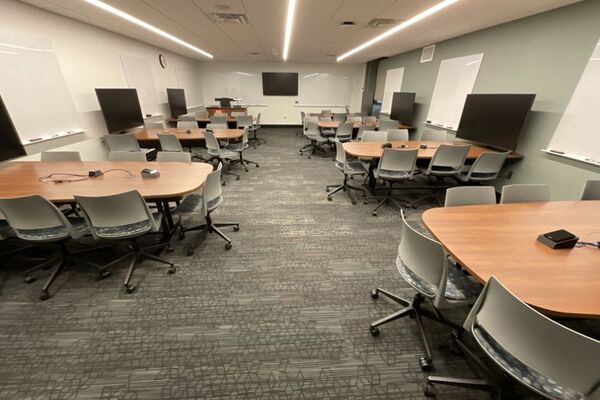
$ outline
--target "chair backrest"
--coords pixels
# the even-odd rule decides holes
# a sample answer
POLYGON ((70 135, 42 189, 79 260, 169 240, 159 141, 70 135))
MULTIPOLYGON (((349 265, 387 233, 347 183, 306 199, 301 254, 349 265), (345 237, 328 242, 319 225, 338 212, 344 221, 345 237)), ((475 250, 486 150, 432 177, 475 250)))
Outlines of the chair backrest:
POLYGON ((179 140, 175 134, 167 133, 158 133, 157 135, 159 139, 160 144, 162 152, 183 152, 183 148, 179 140))
POLYGON ((259 127, 260 122, 261 118, 261 113, 258 113, 257 116, 255 125, 254 125, 255 127, 259 127))
POLYGON ((222 167, 222 163, 219 162, 216 169, 212 172, 208 174, 204 185, 202 191, 202 203, 203 207, 202 213, 204 217, 208 211, 207 204, 213 203, 217 199, 222 195, 221 179, 222 167))
POLYGON ((215 136, 213 132, 209 130, 204 131, 205 139, 206 149, 218 153, 216 154, 220 154, 221 151, 219 143, 215 136))
POLYGON ((362 117, 360 116, 349 116, 345 119, 349 122, 362 122, 362 117))
POLYGON ((433 156, 428 166, 427 173, 437 173, 450 174, 459 173, 464 164, 469 151, 472 145, 454 145, 440 144, 433 156))
POLYGON ((227 114, 222 115, 214 114, 210 117, 210 122, 213 123, 223 123, 227 124, 228 118, 227 114))
POLYGON ((361 142, 362 141, 383 141, 383 142, 387 141, 387 131, 374 131, 366 130, 362 132, 361 142))
POLYGON ((9 225, 18 237, 24 240, 44 242, 61 240, 70 237, 76 238, 81 237, 83 232, 77 231, 59 209, 53 204, 44 198, 38 195, 21 197, 0 199, 0 210, 9 225), (42 234, 40 230, 46 230, 42 234))
POLYGON ((332 117, 330 116, 326 116, 322 115, 318 117, 319 121, 326 122, 330 122, 332 121, 332 117))
POLYGON ((399 125, 399 122, 395 120, 391 120, 383 119, 380 118, 379 125, 379 130, 383 130, 398 129, 399 125))
POLYGON ((231 112, 231 116, 233 117, 244 116, 246 115, 246 112, 244 111, 240 111, 242 112, 231 112))
POLYGON ((580 200, 600 200, 600 180, 587 180, 580 196, 580 200))
POLYGON ((247 126, 243 128, 244 129, 242 137, 242 142, 243 148, 247 148, 246 147, 249 142, 249 138, 248 137, 251 127, 247 126))
POLYGON ((364 124, 375 125, 376 125, 377 121, 377 118, 374 116, 364 116, 363 118, 362 116, 362 121, 364 124))
POLYGON ((317 124, 317 123, 310 121, 308 122, 307 123, 307 129, 306 134, 309 136, 316 136, 316 137, 320 136, 320 130, 317 124))
POLYGON ((206 129, 212 129, 210 130, 219 129, 228 129, 228 125, 227 124, 217 123, 209 123, 206 125, 206 129))
POLYGON ((199 110, 194 113, 194 117, 201 118, 208 118, 209 114, 208 111, 204 110, 199 110))
POLYGON ((501 196, 500 203, 510 203, 533 202, 546 202, 551 200, 550 186, 543 184, 513 184, 503 186, 501 196))
POLYGON ((41 161, 81 161, 81 154, 77 151, 46 151, 41 153, 41 161))
POLYGON ((140 147, 138 141, 133 133, 129 133, 125 134, 112 134, 104 135, 104 140, 107 146, 109 151, 140 151, 140 147))
POLYGON ((445 141, 447 136, 447 131, 443 130, 436 130, 424 129, 422 132, 419 140, 422 141, 445 141))
POLYGON ((162 151, 157 152, 156 162, 181 162, 190 163, 192 160, 191 153, 187 152, 182 152, 162 151))
POLYGON ((419 149, 402 149, 384 148, 382 156, 379 161, 377 169, 378 173, 382 170, 407 173, 407 178, 412 178, 415 171, 418 153, 419 149))
MULTIPOLYGON (((99 232, 99 228, 105 228, 118 227, 141 223, 147 221, 152 230, 159 229, 145 200, 137 190, 104 196, 74 196, 83 213, 93 238, 98 239, 106 236, 99 232)), ((150 229, 141 230, 140 235, 150 230, 150 229)))
POLYGON ((467 173, 467 180, 480 181, 493 180, 497 178, 510 152, 484 152, 478 156, 467 173))
MULTIPOLYGON (((399 129, 395 128, 397 129, 387 129, 387 141, 408 141, 409 139, 409 133, 407 129, 399 129)), ((380 125, 380 130, 381 128, 381 123, 380 125)))
POLYGON ((198 124, 196 120, 195 119, 193 120, 181 120, 177 121, 177 128, 184 129, 196 129, 198 128, 198 124))
POLYGON ((445 207, 475 205, 496 204, 496 194, 494 186, 462 186, 458 187, 450 188, 446 190, 445 207))
POLYGON ((109 151, 109 161, 147 161, 146 154, 141 151, 109 151))
POLYGON ((328 109, 322 109, 321 112, 321 114, 331 114, 332 112, 332 110, 328 109))
POLYGON ((160 120, 162 121, 148 121, 144 123, 145 128, 158 128, 163 129, 166 127, 165 124, 164 120, 160 120))
POLYGON ((340 164, 344 166, 345 166, 346 162, 346 154, 343 145, 340 141, 336 139, 335 141, 336 151, 336 160, 335 158, 336 163, 340 164))
POLYGON ((179 122, 180 121, 191 121, 196 122, 196 119, 194 115, 188 114, 185 114, 181 115, 177 118, 179 122))
POLYGON ((236 117, 237 127, 240 128, 249 127, 253 125, 253 117, 250 115, 245 115, 245 114, 236 117))
POLYGON ((507 353, 520 363, 542 375, 553 384, 549 386, 550 393, 544 393, 547 398, 562 398, 597 399, 599 388, 598 360, 600 360, 600 341, 586 336, 552 320, 534 309, 518 298, 499 282, 496 277, 491 276, 470 312, 464 324, 465 329, 471 332, 485 353, 510 375, 526 386, 540 393, 540 389, 531 386, 532 382, 513 372, 498 360, 498 353, 491 348, 502 348, 502 353, 507 353), (563 397, 560 393, 552 392, 553 386, 562 388, 561 392, 567 390, 581 393, 585 397, 573 396, 563 397))
POLYGON ((362 136, 365 131, 374 131, 375 129, 375 127, 373 125, 363 124, 358 130, 356 138, 358 140, 362 140, 362 136))
POLYGON ((336 130, 336 137, 342 137, 344 138, 351 137, 353 132, 353 123, 351 122, 340 122, 336 130))
POLYGON ((345 121, 346 117, 346 114, 344 113, 334 113, 333 116, 333 121, 340 122, 345 121))

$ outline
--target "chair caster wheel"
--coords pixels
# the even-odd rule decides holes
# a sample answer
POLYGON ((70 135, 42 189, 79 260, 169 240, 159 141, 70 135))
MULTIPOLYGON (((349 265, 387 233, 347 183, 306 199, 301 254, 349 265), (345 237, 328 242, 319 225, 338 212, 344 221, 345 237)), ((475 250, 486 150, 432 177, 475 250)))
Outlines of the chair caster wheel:
POLYGON ((374 300, 379 298, 379 293, 377 289, 373 289, 371 292, 371 298, 374 299, 374 300))
POLYGON ((43 291, 39 298, 40 298, 41 302, 42 301, 48 300, 51 297, 49 292, 47 291, 43 291))
POLYGON ((126 292, 129 294, 131 294, 135 292, 137 288, 135 285, 126 285, 126 292))
POLYGON ((310 155, 306 158, 311 159, 311 156, 310 155))
POLYGON ((356 205, 357 202, 354 200, 352 201, 351 202, 352 205, 356 205))
POLYGON ((180 232, 178 236, 179 241, 180 240, 183 240, 185 238, 185 234, 184 232, 180 232))
POLYGON ((330 201, 332 201, 332 198, 329 196, 327 196, 327 200, 330 201))
POLYGON ((376 327, 370 327, 370 333, 373 337, 377 337, 378 336, 380 332, 378 328, 376 327))
POLYGON ((426 357, 422 357, 419 359, 419 363, 421 370, 427 372, 427 371, 431 371, 433 367, 432 362, 432 361, 425 358, 426 357))
POLYGON ((233 229, 234 232, 238 232, 240 230, 239 226, 235 226, 233 229))
POLYGON ((449 348, 450 353, 457 356, 461 356, 463 353, 459 346, 455 343, 452 343, 449 348))
POLYGON ((168 270, 167 269, 168 274, 174 274, 176 271, 176 267, 173 265, 171 265, 168 270))
POLYGON ((372 214, 373 216, 377 216, 379 214, 377 212, 373 212, 372 214))
POLYGON ((189 249, 187 252, 188 257, 189 256, 192 256, 193 255, 195 251, 193 249, 189 249))
POLYGON ((222 186, 226 186, 226 182, 224 182, 223 181, 222 186))
POLYGON ((237 178, 236 176, 236 180, 239 181, 240 179, 239 175, 237 178))
POLYGON ((230 250, 232 248, 232 244, 230 243, 226 243, 225 245, 225 249, 228 250, 230 250))
POLYGON ((368 204, 367 200, 363 200, 362 204, 364 205, 368 204))
POLYGON ((103 280, 111 276, 111 272, 109 271, 101 271, 103 272, 99 272, 99 274, 97 278, 98 281, 103 280))
POLYGON ((32 276, 25 276, 24 278, 24 282, 28 284, 32 283, 37 280, 36 279, 36 278, 32 276))
POLYGON ((425 397, 434 398, 436 397, 435 389, 434 385, 428 382, 428 383, 425 384, 424 390, 423 394, 424 392, 425 397))
POLYGON ((259 168, 261 166, 258 164, 256 164, 256 168, 259 168))
POLYGON ((174 251, 174 249, 170 244, 165 247, 165 251, 169 253, 174 251))

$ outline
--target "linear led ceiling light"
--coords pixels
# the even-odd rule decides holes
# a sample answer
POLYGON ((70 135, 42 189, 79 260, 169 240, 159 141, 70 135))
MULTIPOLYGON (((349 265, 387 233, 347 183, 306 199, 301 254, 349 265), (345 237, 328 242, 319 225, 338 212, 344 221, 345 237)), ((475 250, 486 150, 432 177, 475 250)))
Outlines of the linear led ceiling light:
POLYGON ((284 42, 283 53, 283 60, 286 61, 288 57, 289 48, 291 37, 293 24, 294 16, 296 5, 296 0, 288 0, 288 6, 286 22, 284 42))
POLYGON ((213 55, 182 40, 152 25, 133 16, 107 4, 99 0, 84 0, 84 1, 101 9, 124 19, 141 27, 157 34, 163 37, 190 49, 212 59, 213 55))
POLYGON ((339 62, 348 57, 402 30, 434 14, 455 3, 460 0, 445 0, 405 21, 357 47, 338 57, 337 60, 339 62))

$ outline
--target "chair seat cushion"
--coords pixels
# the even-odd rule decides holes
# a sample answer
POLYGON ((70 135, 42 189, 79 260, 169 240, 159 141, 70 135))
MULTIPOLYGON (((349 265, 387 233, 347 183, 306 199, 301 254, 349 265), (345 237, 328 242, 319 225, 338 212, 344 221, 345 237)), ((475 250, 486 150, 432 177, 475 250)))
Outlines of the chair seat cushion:
POLYGON ((223 201, 223 197, 221 195, 207 202, 207 208, 210 212, 211 211, 217 208, 223 201))
MULTIPOLYGON (((20 238, 30 241, 58 241, 67 238, 71 235, 64 226, 60 225, 60 226, 37 229, 19 229, 18 232, 20 238)), ((84 233, 87 229, 86 221, 82 218, 69 218, 69 221, 75 229, 84 233)))
POLYGON ((366 174, 367 172, 362 163, 354 161, 355 162, 346 162, 345 167, 345 173, 349 175, 366 174))
POLYGON ((510 353, 479 325, 475 324, 473 328, 473 334, 476 340, 489 355, 504 369, 523 384, 539 392, 552 399, 571 400, 580 400, 585 398, 584 394, 570 388, 564 387, 552 379, 531 368, 519 360, 510 353))
POLYGON ((381 169, 379 170, 375 170, 374 173, 375 178, 379 179, 390 180, 397 180, 408 179, 410 176, 410 172, 404 171, 398 171, 381 169))
MULTIPOLYGON (((454 265, 450 265, 449 268, 445 294, 445 299, 458 301, 470 299, 477 297, 481 291, 482 286, 474 282, 454 265)), ((437 292, 437 286, 430 283, 411 270, 404 264, 398 255, 396 263, 400 273, 405 280, 418 291, 429 297, 434 297, 437 292)))
POLYGON ((99 237, 111 239, 126 238, 140 236, 152 230, 152 223, 148 220, 147 220, 134 223, 111 227, 97 227, 96 231, 99 237))
POLYGON ((236 160, 239 156, 237 152, 227 149, 222 148, 219 152, 213 149, 208 149, 208 151, 207 151, 209 155, 218 156, 222 158, 236 158, 236 160))

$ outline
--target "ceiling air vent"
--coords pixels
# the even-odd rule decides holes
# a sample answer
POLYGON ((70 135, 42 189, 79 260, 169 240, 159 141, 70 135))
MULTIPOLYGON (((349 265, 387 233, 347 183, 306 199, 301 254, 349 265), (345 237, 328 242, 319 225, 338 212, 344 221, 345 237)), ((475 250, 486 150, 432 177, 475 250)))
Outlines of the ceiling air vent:
POLYGON ((348 28, 352 28, 356 26, 355 22, 351 21, 342 21, 344 22, 340 23, 339 28, 344 29, 348 28))
POLYGON ((422 49, 422 53, 420 61, 422 63, 432 61, 434 55, 435 45, 436 44, 428 46, 427 46, 422 49))
POLYGON ((371 20, 370 20, 367 25, 368 27, 373 28, 381 28, 390 27, 397 24, 400 21, 393 19, 376 18, 371 20))
POLYGON ((210 13, 210 17, 213 22, 219 24, 240 24, 240 25, 249 23, 247 16, 245 14, 233 13, 210 13))

